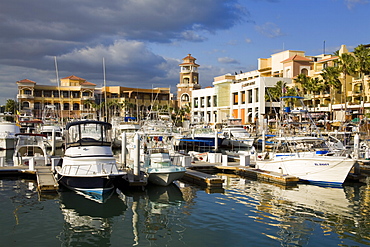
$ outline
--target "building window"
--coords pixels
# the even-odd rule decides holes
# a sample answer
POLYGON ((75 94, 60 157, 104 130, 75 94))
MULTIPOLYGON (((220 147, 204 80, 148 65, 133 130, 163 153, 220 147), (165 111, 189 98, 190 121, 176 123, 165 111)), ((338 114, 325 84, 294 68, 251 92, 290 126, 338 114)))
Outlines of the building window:
POLYGON ((194 98, 194 108, 198 108, 199 106, 199 98, 194 98))
POLYGON ((84 91, 83 93, 82 91, 82 95, 86 97, 90 96, 90 93, 88 91, 84 91))
POLYGON ((80 98, 80 92, 72 92, 72 97, 75 98, 80 98))
POLYGON ((204 97, 201 97, 200 100, 200 107, 204 107, 205 106, 205 102, 203 101, 205 101, 204 97))
POLYGON ((28 89, 26 89, 25 91, 24 89, 24 94, 29 95, 33 94, 32 93, 32 91, 28 89))
POLYGON ((239 100, 238 97, 238 93, 233 93, 233 105, 237 105, 239 100))
POLYGON ((51 91, 47 90, 48 91, 44 91, 44 97, 51 97, 52 93, 51 91))
POLYGON ((34 91, 34 96, 37 97, 42 97, 42 91, 34 91))
POLYGON ((213 98, 213 106, 216 107, 217 107, 217 95, 214 95, 213 98))
POLYGON ((40 110, 41 108, 41 103, 39 102, 35 102, 34 105, 34 109, 36 110, 40 110))
POLYGON ((59 110, 60 110, 60 103, 56 103, 54 104, 56 109, 59 110))
POLYGON ((255 91, 255 102, 259 102, 259 88, 256 88, 255 91))
POLYGON ((211 96, 207 96, 207 107, 211 107, 211 96))
POLYGON ((190 98, 188 94, 182 94, 181 97, 181 101, 184 102, 189 102, 190 98))
POLYGON ((242 91, 242 95, 241 96, 242 100, 242 104, 245 104, 246 102, 246 95, 245 91, 242 91))
POLYGON ((248 90, 247 95, 248 99, 248 103, 252 103, 253 98, 252 94, 252 90, 248 90))
POLYGON ((301 70, 301 74, 305 74, 307 77, 308 74, 308 70, 305 68, 301 70))
POLYGON ((64 91, 62 92, 63 98, 69 98, 69 94, 70 96, 69 91, 64 91))
POLYGON ((63 110, 70 110, 70 108, 69 103, 64 103, 63 106, 63 110))
POLYGON ((79 104, 78 103, 74 103, 73 106, 73 110, 79 110, 79 104))
POLYGON ((53 91, 53 96, 58 98, 59 96, 59 91, 53 91))

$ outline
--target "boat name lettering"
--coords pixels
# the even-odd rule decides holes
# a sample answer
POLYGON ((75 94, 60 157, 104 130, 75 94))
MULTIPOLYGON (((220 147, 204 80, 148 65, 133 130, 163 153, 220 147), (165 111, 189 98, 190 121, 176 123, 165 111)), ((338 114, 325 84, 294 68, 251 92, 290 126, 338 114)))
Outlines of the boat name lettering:
POLYGON ((329 163, 314 163, 315 166, 329 166, 329 163))

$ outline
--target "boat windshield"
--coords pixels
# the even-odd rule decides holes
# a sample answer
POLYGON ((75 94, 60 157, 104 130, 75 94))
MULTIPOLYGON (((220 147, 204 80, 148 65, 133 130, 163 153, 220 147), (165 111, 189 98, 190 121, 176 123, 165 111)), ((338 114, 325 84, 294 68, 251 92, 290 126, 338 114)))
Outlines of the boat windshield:
POLYGON ((89 146, 93 145, 94 146, 99 145, 109 146, 111 143, 111 137, 110 133, 111 125, 103 123, 97 122, 80 122, 82 123, 69 126, 67 134, 67 145, 71 146, 89 146))

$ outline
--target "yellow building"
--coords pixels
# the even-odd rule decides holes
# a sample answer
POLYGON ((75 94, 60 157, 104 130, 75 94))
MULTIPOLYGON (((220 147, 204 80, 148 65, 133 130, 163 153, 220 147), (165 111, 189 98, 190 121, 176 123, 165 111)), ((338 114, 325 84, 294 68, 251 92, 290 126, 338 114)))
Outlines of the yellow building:
POLYGON ((50 86, 52 85, 39 85, 35 82, 27 79, 17 81, 18 88, 18 92, 17 96, 20 112, 32 111, 34 117, 41 118, 43 110, 46 105, 54 105, 58 111, 59 115, 64 118, 80 118, 85 113, 89 113, 89 105, 84 103, 90 101, 95 101, 94 91, 97 85, 73 75, 68 77, 60 79, 60 85, 50 86))
POLYGON ((97 88, 96 84, 89 82, 82 78, 73 75, 60 79, 60 85, 39 85, 34 81, 27 79, 17 81, 18 88, 18 92, 17 96, 19 107, 21 113, 32 112, 33 116, 41 119, 43 111, 46 105, 54 105, 59 115, 63 118, 75 118, 79 119, 84 117, 93 118, 119 116, 127 116, 129 115, 141 118, 154 106, 168 106, 173 107, 174 105, 170 91, 170 88, 162 88, 144 89, 115 86, 97 88), (105 106, 109 109, 106 115, 104 111, 105 106))

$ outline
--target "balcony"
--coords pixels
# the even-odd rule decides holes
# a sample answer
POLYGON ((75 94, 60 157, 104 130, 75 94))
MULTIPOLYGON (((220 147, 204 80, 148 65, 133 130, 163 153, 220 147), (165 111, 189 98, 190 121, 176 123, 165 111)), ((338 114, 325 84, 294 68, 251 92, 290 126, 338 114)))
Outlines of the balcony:
POLYGON ((82 96, 81 100, 86 100, 95 101, 95 97, 93 96, 82 96))
POLYGON ((25 94, 17 94, 17 98, 20 99, 34 99, 34 96, 33 95, 25 94))

